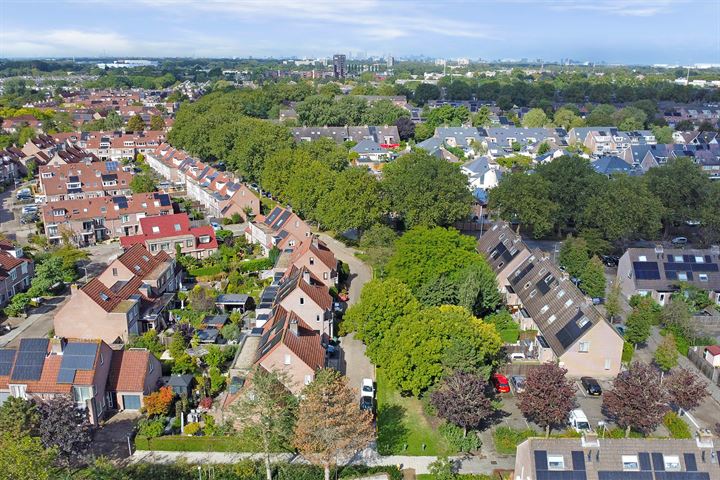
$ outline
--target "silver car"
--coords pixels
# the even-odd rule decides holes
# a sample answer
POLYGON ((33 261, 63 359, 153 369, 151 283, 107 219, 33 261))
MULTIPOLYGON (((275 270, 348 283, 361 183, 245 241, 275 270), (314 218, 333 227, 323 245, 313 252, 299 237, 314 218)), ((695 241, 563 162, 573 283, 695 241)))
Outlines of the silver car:
POLYGON ((522 375, 514 375, 510 377, 510 382, 516 394, 517 393, 521 393, 525 391, 526 377, 522 375))

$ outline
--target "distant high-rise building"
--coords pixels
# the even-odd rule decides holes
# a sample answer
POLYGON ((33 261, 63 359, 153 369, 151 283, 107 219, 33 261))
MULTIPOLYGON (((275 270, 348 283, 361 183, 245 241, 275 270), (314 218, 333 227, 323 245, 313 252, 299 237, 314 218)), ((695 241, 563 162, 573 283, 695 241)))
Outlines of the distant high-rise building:
POLYGON ((395 60, 393 56, 392 55, 388 55, 386 59, 388 68, 392 68, 394 66, 395 62, 395 60))
POLYGON ((333 56, 333 74, 336 79, 345 79, 347 71, 346 68, 346 56, 343 54, 337 54, 333 56))

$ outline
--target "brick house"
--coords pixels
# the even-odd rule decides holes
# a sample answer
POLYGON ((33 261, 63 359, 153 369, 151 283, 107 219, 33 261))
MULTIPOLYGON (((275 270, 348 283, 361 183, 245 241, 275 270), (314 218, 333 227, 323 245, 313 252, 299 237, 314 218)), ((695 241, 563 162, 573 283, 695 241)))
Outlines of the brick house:
POLYGON ((298 268, 306 267, 315 277, 321 280, 324 284, 329 286, 336 285, 338 281, 338 272, 337 270, 338 262, 333 253, 324 242, 320 241, 317 236, 313 236, 309 239, 305 239, 292 251, 290 259, 291 264, 298 268))
POLYGON ((141 233, 137 235, 121 237, 120 242, 123 248, 128 248, 136 244, 143 244, 148 251, 154 254, 164 250, 171 256, 175 258, 177 245, 181 248, 181 253, 200 259, 209 257, 219 249, 214 229, 210 226, 191 227, 189 218, 185 212, 176 214, 148 217, 140 219, 141 233))
POLYGON ((158 387, 162 373, 162 364, 149 350, 132 348, 128 350, 114 350, 112 356, 112 362, 107 381, 106 398, 108 408, 120 410, 140 410, 144 405, 144 397, 155 391, 158 387))
POLYGON ((14 295, 24 291, 30 286, 31 280, 34 275, 34 261, 24 255, 23 249, 6 240, 0 240, 0 306, 7 304, 14 295))
POLYGON ((171 257, 164 250, 153 256, 143 245, 138 244, 133 246, 115 260, 98 276, 82 287, 72 286, 70 298, 56 314, 54 320, 55 333, 60 336, 76 338, 99 338, 110 344, 119 343, 127 343, 131 336, 141 334, 150 329, 163 330, 172 319, 168 310, 172 307, 180 279, 181 271, 171 257))
POLYGON ((293 248, 299 246, 301 242, 311 237, 312 233, 309 225, 292 211, 278 206, 276 207, 266 217, 260 216, 256 217, 255 221, 250 222, 245 232, 246 239, 251 243, 259 244, 262 248, 266 256, 274 246, 281 250, 287 247, 293 248))
POLYGON ((133 176, 132 171, 123 167, 117 162, 95 162, 91 163, 74 163, 62 165, 44 165, 39 167, 38 197, 46 202, 56 202, 65 200, 94 198, 108 196, 132 195, 132 190, 130 186, 133 176))

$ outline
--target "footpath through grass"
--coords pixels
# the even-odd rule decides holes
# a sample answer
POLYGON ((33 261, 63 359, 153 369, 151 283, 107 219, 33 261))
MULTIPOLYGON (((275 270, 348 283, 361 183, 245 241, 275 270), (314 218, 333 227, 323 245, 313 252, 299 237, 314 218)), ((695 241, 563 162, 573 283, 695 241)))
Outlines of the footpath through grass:
POLYGON ((391 455, 395 454, 421 456, 449 455, 454 453, 437 429, 441 422, 437 419, 428 416, 424 413, 422 402, 414 397, 402 397, 400 393, 390 386, 383 373, 382 368, 377 368, 378 432, 378 449, 381 455, 391 455))

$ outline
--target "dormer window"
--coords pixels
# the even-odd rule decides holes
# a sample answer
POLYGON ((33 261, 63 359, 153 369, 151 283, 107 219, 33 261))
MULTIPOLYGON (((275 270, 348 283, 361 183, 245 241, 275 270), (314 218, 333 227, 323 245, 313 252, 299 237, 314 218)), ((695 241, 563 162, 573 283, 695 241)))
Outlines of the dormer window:
POLYGON ((99 295, 100 298, 104 301, 109 301, 110 299, 104 292, 100 292, 99 295))
POLYGON ((665 471, 680 471, 680 463, 679 456, 675 455, 665 455, 663 456, 665 471))
POLYGON ((159 233, 160 231, 159 226, 152 226, 152 232, 155 233, 159 233))
POLYGON ((548 455, 547 458, 548 466, 548 470, 564 470, 565 468, 564 457, 561 455, 548 455))
POLYGON ((640 469, 639 463, 637 455, 622 455, 623 471, 639 471, 640 469))
POLYGON ((568 299, 565 303, 565 307, 569 307, 573 304, 573 300, 572 299, 568 299))
POLYGON ((174 230, 177 232, 181 231, 181 227, 180 224, 174 224, 174 230))

